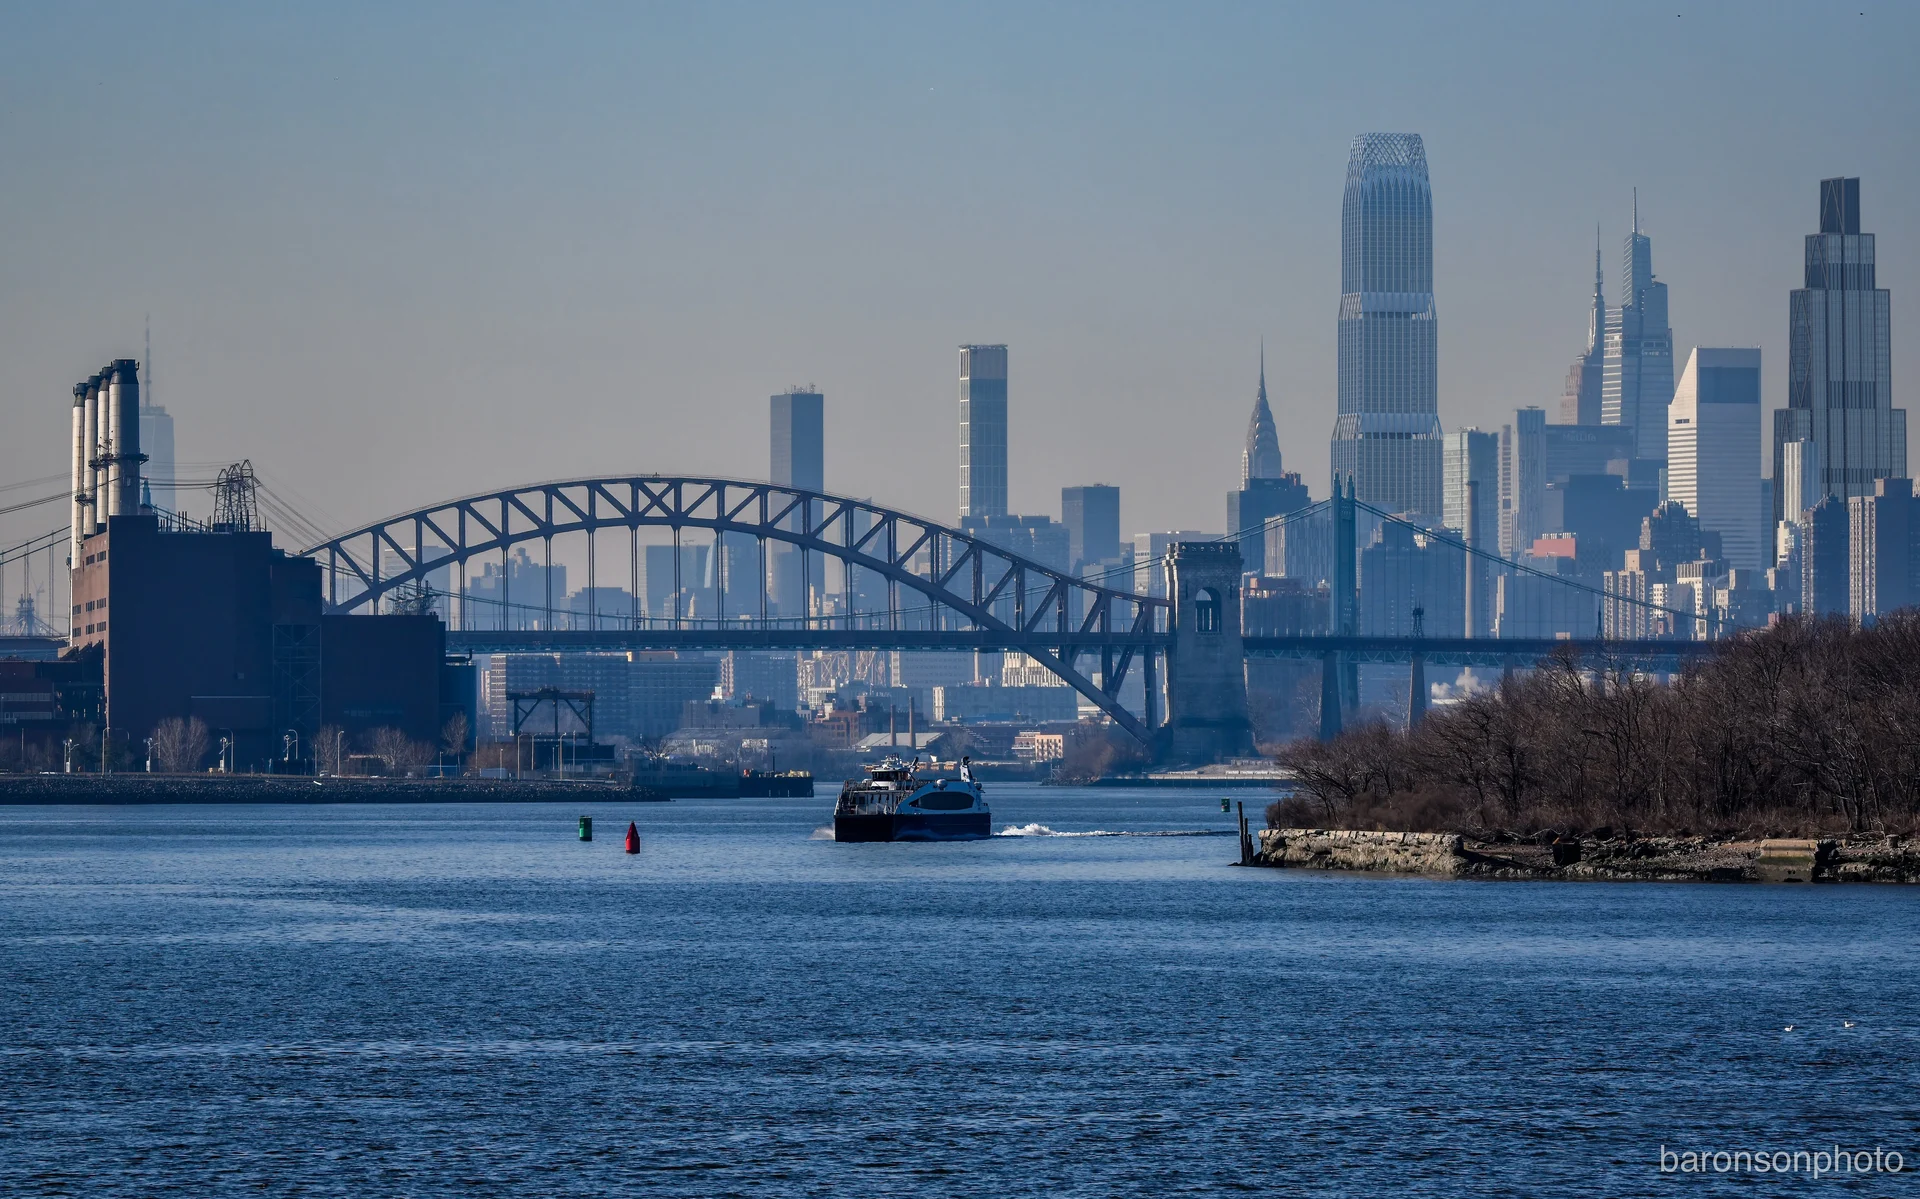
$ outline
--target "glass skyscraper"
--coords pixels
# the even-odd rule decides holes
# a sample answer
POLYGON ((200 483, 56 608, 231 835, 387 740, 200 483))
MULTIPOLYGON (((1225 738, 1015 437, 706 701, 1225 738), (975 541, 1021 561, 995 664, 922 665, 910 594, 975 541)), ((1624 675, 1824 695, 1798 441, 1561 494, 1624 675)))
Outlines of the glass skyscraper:
MULTIPOLYGON (((1906 476, 1906 412, 1891 406, 1890 365, 1890 291, 1876 288, 1874 235, 1860 232, 1859 179, 1837 178, 1821 181, 1820 232, 1805 238, 1804 287, 1791 292, 1787 407, 1775 412, 1774 478, 1784 478, 1784 445, 1798 441, 1813 442, 1806 490, 1815 498, 1829 494, 1843 498, 1873 495, 1875 479, 1906 476)), ((1799 513, 1783 510, 1783 492, 1777 487, 1774 520, 1798 518, 1799 513)))
POLYGON ((959 516, 964 517, 1003 516, 1008 515, 1008 389, 1007 347, 1003 345, 961 345, 959 352, 959 385, 960 457, 959 516))
POLYGON ((1442 433, 1437 414, 1437 327, 1432 286, 1432 201, 1424 145, 1418 134, 1367 133, 1352 142, 1342 209, 1342 287, 1338 331, 1338 410, 1332 444, 1332 468, 1335 478, 1352 478, 1358 499, 1391 512, 1420 513, 1438 521, 1442 504, 1442 433))
POLYGON ((1675 387, 1672 340, 1666 285, 1655 280, 1651 266, 1651 241, 1638 228, 1636 193, 1632 229, 1624 247, 1623 305, 1608 311, 1602 386, 1602 424, 1631 426, 1635 431, 1635 458, 1647 467, 1629 475, 1633 484, 1651 483, 1667 457, 1668 409, 1675 387))

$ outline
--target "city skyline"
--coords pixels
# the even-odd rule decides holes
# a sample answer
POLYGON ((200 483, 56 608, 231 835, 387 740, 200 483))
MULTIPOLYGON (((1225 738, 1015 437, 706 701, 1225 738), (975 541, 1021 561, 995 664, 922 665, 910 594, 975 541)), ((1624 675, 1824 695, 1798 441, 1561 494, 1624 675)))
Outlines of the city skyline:
MULTIPOLYGON (((1871 64, 1911 38, 1915 18, 1897 9, 1835 27, 1743 11, 1740 31, 1693 11, 1628 56, 1594 35, 1613 22, 1555 13, 1478 23, 1396 8, 1357 14, 1163 22, 1129 15, 1086 38, 1081 23, 1041 17, 969 80, 919 50, 900 17, 867 28, 900 62, 850 68, 865 90, 912 100, 857 126, 882 140, 869 151, 828 132, 854 99, 844 88, 799 101, 777 143, 751 134, 773 39, 730 31, 715 46, 738 52, 717 105, 686 71, 667 72, 641 97, 610 62, 672 46, 690 31, 616 20, 585 53, 561 22, 533 42, 516 79, 574 79, 575 91, 475 90, 449 63, 349 44, 334 19, 256 16, 230 23, 205 61, 253 63, 210 110, 179 47, 208 31, 206 15, 30 13, 3 88, 32 125, 7 125, 16 213, 36 235, 14 246, 0 381, 18 423, 0 451, 0 479, 38 479, 65 436, 36 402, 68 385, 74 364, 137 353, 142 315, 152 311, 183 477, 244 457, 333 528, 448 496, 535 478, 678 466, 744 477, 759 473, 756 448, 735 438, 774 384, 810 375, 835 395, 827 471, 903 509, 951 512, 951 480, 925 460, 952 455, 950 347, 978 329, 1021 343, 1022 402, 1010 455, 1012 511, 1052 511, 1059 487, 1098 477, 1125 480, 1131 525, 1218 528, 1218 476, 1238 468, 1247 354, 1265 334, 1280 447, 1317 496, 1327 494, 1323 433, 1334 409, 1335 333, 1329 320, 1339 163, 1351 136, 1367 128, 1417 128, 1435 157, 1435 271, 1450 314, 1438 399, 1443 428, 1497 428, 1516 404, 1554 405, 1591 296, 1584 263, 1596 219, 1617 239, 1631 186, 1658 198, 1641 211, 1681 304, 1675 344, 1761 345, 1765 407, 1786 403, 1787 314, 1811 181, 1844 173, 1886 198, 1913 191, 1914 166, 1887 151, 1916 117, 1913 90, 1871 64), (1825 45, 1862 45, 1869 61, 1832 98, 1860 117, 1833 129, 1760 83, 1825 45), (1591 44, 1595 69, 1626 83, 1608 119, 1643 131, 1629 153, 1595 158, 1586 147, 1600 126, 1585 88, 1534 69, 1529 54, 1591 44), (661 177, 602 163, 588 192, 550 182, 578 176, 589 112, 638 108, 667 114, 631 134, 661 177), (1335 78, 1311 49, 1361 28, 1392 62, 1355 113, 1328 115, 1335 78), (59 86, 46 72, 120 29, 152 50, 92 92, 59 86), (138 187, 71 196, 71 146, 118 146, 138 187), (1503 52, 1486 86, 1436 91, 1432 48, 1503 52), (1116 85, 1114 68, 1171 43, 1187 51, 1161 91, 1116 85), (1003 168, 1006 187, 954 192, 943 183, 950 149, 1003 168), (332 85, 345 72, 368 103, 339 108, 332 85), (786 187, 738 186, 773 164, 786 187), (639 383, 603 384, 635 362, 639 383)), ((1882 203, 1880 284, 1899 291, 1914 279, 1915 214, 1882 203)), ((447 51, 498 68, 515 23, 481 18, 434 30, 447 51)), ((783 49, 814 34, 787 22, 783 49)))

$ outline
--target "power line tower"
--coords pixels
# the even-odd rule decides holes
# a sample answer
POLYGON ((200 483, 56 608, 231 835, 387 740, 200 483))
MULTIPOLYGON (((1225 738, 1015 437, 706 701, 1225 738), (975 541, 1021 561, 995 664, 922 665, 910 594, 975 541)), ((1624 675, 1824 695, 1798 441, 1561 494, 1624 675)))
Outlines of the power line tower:
POLYGON ((213 530, 220 532, 246 532, 260 529, 257 498, 258 482, 249 459, 220 469, 214 487, 214 501, 213 530))

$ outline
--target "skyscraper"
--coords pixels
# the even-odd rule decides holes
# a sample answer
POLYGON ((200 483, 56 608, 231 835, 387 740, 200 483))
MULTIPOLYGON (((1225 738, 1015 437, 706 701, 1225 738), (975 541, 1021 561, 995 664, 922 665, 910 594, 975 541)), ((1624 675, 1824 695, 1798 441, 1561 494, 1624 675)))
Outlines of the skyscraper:
POLYGON ((1266 392, 1262 349, 1258 388, 1241 455, 1242 476, 1240 488, 1227 495, 1227 529, 1239 538, 1244 572, 1256 575, 1267 575, 1265 530, 1270 520, 1308 506, 1309 494, 1299 475, 1284 473, 1276 430, 1266 392))
POLYGON ((1008 472, 1007 347, 1003 345, 961 345, 959 352, 960 487, 959 514, 963 517, 1003 516, 1008 514, 1008 472))
POLYGON ((1101 484, 1062 488, 1062 524, 1067 528, 1069 539, 1069 559, 1073 570, 1078 571, 1088 564, 1117 560, 1121 552, 1120 527, 1120 492, 1118 487, 1101 484))
POLYGON ((1604 424, 1632 426, 1636 432, 1636 458, 1643 468, 1629 475, 1635 485, 1652 486, 1657 482, 1657 469, 1667 458, 1667 410, 1674 388, 1672 339, 1666 285, 1655 280, 1651 263, 1651 242, 1638 227, 1636 191, 1632 230, 1624 246, 1623 305, 1608 311, 1604 351, 1601 419, 1604 424))
MULTIPOLYGON (((1471 547, 1493 555, 1499 553, 1499 435, 1470 428, 1446 433, 1444 442, 1442 523, 1448 528, 1458 530, 1471 547)), ((1491 625, 1493 576, 1485 560, 1477 558, 1465 563, 1474 585, 1474 615, 1469 635, 1480 636, 1491 625)))
POLYGON ((818 491, 824 489, 824 395, 810 389, 791 388, 770 398, 770 481, 777 485, 818 491))
MULTIPOLYGON (((824 490, 824 397, 815 390, 795 387, 770 397, 770 456, 769 481, 777 485, 817 491, 824 490)), ((813 596, 823 589, 826 573, 818 557, 784 544, 770 543, 767 558, 769 578, 759 584, 768 589, 776 612, 786 618, 805 616, 811 611, 813 596)), ((735 594, 734 604, 758 606, 757 593, 750 598, 739 585, 758 571, 757 564, 749 570, 745 565, 746 548, 752 545, 749 537, 741 547, 729 547, 721 562, 716 562, 735 594)), ((650 585, 650 593, 667 594, 672 590, 659 591, 650 585)), ((671 551, 662 561, 671 566, 671 551)))
POLYGON ((1603 292, 1603 275, 1598 230, 1596 230, 1594 289, 1590 308, 1589 337, 1585 352, 1574 361, 1568 371, 1561 405, 1560 424, 1599 426, 1602 421, 1604 385, 1604 339, 1607 321, 1603 292))
MULTIPOLYGON (((1783 478, 1784 445, 1797 441, 1813 442, 1810 488, 1816 495, 1836 495, 1843 499, 1874 494, 1875 479, 1906 476, 1906 412, 1891 406, 1890 365, 1890 291, 1876 288, 1874 235, 1860 232, 1859 179, 1837 178, 1821 181, 1820 233, 1805 237, 1804 287, 1791 292, 1787 407, 1774 413, 1774 478, 1783 478)), ((1775 520, 1797 517, 1775 498, 1775 520)))
POLYGON ((1264 349, 1262 345, 1256 398, 1248 427, 1242 453, 1242 488, 1252 479, 1280 478, 1283 472, 1281 453, 1278 443, 1277 432, 1269 404, 1264 374, 1264 349))
POLYGON ((1517 559, 1530 552, 1534 541, 1544 532, 1544 511, 1546 496, 1546 426, 1544 409, 1531 406, 1515 410, 1515 423, 1503 427, 1500 446, 1499 545, 1501 556, 1517 559))
POLYGON ((1720 534, 1723 558, 1730 567, 1758 570, 1770 564, 1759 504, 1758 456, 1761 444, 1761 357, 1759 349, 1694 348, 1669 406, 1668 449, 1668 499, 1683 504, 1704 531, 1720 534))
POLYGON ((1392 512, 1416 512, 1438 519, 1442 499, 1441 429, 1437 413, 1437 326, 1432 285, 1432 202, 1424 144, 1418 134, 1367 133, 1353 139, 1342 207, 1342 287, 1338 331, 1338 409, 1332 444, 1332 467, 1335 478, 1353 478, 1358 499, 1392 512))

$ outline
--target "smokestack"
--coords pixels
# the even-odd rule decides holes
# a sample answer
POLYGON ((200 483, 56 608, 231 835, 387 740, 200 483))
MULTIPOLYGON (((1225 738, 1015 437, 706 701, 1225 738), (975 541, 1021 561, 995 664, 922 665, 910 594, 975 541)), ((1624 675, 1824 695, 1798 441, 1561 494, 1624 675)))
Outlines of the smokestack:
POLYGON ((141 463, 139 428, 139 389, 137 364, 133 359, 114 360, 108 369, 110 452, 108 459, 109 478, 108 483, 111 492, 110 511, 111 515, 132 515, 139 511, 141 463))
POLYGON ((83 425, 83 441, 86 457, 84 475, 88 509, 85 522, 85 532, 89 535, 97 530, 104 518, 100 502, 101 416, 100 375, 94 375, 85 382, 83 425))
POLYGON ((77 568, 81 561, 81 544, 87 529, 88 511, 87 489, 90 479, 87 460, 86 423, 86 403, 87 385, 83 382, 73 386, 72 423, 72 460, 71 483, 72 487, 70 539, 70 565, 77 568))

